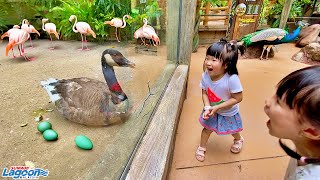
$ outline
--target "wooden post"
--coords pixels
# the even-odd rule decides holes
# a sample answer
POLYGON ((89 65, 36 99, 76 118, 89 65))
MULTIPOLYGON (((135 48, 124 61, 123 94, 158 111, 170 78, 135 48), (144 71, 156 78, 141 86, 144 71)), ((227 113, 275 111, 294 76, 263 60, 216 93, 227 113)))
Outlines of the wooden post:
POLYGON ((178 38, 179 18, 179 12, 180 4, 179 0, 167 0, 167 19, 166 34, 167 54, 167 59, 171 61, 177 61, 178 55, 177 57, 178 51, 178 38))
POLYGON ((174 61, 178 61, 179 64, 189 64, 190 60, 191 60, 192 46, 193 37, 194 33, 195 17, 196 4, 197 0, 167 0, 167 17, 171 17, 167 19, 168 23, 167 28, 167 41, 166 39, 167 44, 168 60, 174 61), (180 8, 180 1, 182 2, 181 7, 181 11, 179 14, 180 8))
POLYGON ((292 4, 293 4, 294 0, 286 0, 283 8, 280 21, 279 28, 284 28, 286 25, 288 19, 292 4))
MULTIPOLYGON (((228 0, 227 5, 228 9, 226 10, 226 14, 230 14, 232 10, 232 1, 234 0, 228 0)), ((225 23, 223 24, 228 25, 229 21, 229 17, 231 16, 227 16, 225 20, 225 23)))
MULTIPOLYGON (((205 6, 205 13, 203 14, 209 15, 210 13, 210 9, 211 5, 208 1, 205 6)), ((209 16, 204 16, 204 18, 203 25, 206 26, 208 25, 208 22, 209 16)))

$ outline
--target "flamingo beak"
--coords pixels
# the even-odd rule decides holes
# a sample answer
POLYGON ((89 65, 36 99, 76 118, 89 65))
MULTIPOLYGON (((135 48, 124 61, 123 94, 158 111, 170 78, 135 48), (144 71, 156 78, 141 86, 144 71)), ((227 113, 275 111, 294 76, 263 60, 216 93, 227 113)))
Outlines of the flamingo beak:
POLYGON ((108 24, 112 26, 114 24, 110 21, 105 21, 104 24, 108 24))
POLYGON ((33 34, 34 33, 37 33, 39 37, 40 35, 40 34, 36 29, 32 29, 33 34))

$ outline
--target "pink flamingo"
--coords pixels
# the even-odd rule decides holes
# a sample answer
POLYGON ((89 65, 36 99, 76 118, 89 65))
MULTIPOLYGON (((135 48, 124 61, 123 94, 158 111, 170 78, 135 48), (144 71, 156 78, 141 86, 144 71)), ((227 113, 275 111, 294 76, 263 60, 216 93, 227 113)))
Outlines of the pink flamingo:
POLYGON ((118 42, 120 42, 118 37, 117 34, 117 28, 122 28, 126 27, 126 23, 125 18, 131 19, 133 18, 129 15, 124 15, 122 19, 122 20, 119 18, 114 18, 110 21, 105 21, 104 24, 108 24, 115 27, 116 29, 116 33, 115 31, 116 37, 118 42))
MULTIPOLYGON (((23 19, 22 23, 21 28, 22 29, 26 30, 29 34, 33 33, 37 33, 39 37, 40 35, 40 33, 33 27, 35 26, 30 25, 27 19, 23 19)), ((31 45, 30 48, 33 48, 31 36, 30 37, 30 41, 31 45)))
POLYGON ((75 15, 71 15, 69 19, 70 22, 72 22, 74 18, 75 20, 75 22, 72 29, 73 29, 73 31, 77 33, 79 32, 81 34, 82 42, 82 48, 77 50, 83 50, 83 42, 85 42, 86 44, 86 50, 90 50, 87 46, 87 45, 86 34, 90 34, 95 38, 96 38, 96 34, 94 32, 91 28, 89 24, 85 22, 77 22, 77 17, 75 15), (84 34, 84 39, 83 37, 84 34))
POLYGON ((144 21, 144 25, 142 27, 143 35, 145 38, 150 40, 151 38, 154 42, 151 43, 155 46, 160 45, 160 40, 153 27, 149 25, 147 25, 147 19, 145 18, 142 20, 144 21))
POLYGON ((2 39, 6 37, 10 37, 8 36, 14 31, 21 28, 20 27, 19 25, 14 25, 12 29, 10 29, 1 36, 1 40, 2 39))
POLYGON ((57 39, 59 39, 59 36, 56 30, 56 25, 53 23, 49 23, 43 24, 49 20, 47 19, 42 19, 42 27, 43 31, 46 31, 49 35, 50 36, 51 44, 52 47, 48 48, 53 50, 54 48, 52 43, 52 39, 51 34, 54 34, 57 39))
POLYGON ((144 36, 143 31, 141 26, 139 29, 135 31, 134 36, 135 39, 139 39, 140 38, 142 42, 142 44, 146 45, 144 38, 144 36))
MULTIPOLYGON (((7 46, 6 47, 6 56, 8 56, 8 52, 9 52, 11 48, 13 51, 13 46, 18 45, 19 53, 20 51, 20 56, 24 56, 25 60, 33 60, 24 55, 23 44, 30 38, 30 34, 25 30, 21 29, 17 29, 17 30, 11 32, 9 36, 9 42, 7 46)), ((15 59, 14 53, 13 56, 15 59)))
MULTIPOLYGON (((4 39, 5 37, 9 37, 11 33, 15 31, 16 30, 20 30, 20 26, 18 25, 14 25, 12 29, 10 29, 1 36, 1 39, 4 39)), ((12 50, 13 55, 15 58, 13 48, 12 50)))

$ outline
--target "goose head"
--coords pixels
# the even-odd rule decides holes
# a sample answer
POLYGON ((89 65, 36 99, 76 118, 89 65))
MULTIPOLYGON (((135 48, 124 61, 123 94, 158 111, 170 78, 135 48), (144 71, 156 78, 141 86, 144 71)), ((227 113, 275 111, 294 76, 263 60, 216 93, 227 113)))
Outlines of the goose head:
POLYGON ((112 66, 129 67, 134 68, 135 66, 135 64, 134 63, 130 61, 121 54, 118 50, 112 49, 106 49, 102 54, 102 63, 104 68, 106 65, 112 67, 112 66))

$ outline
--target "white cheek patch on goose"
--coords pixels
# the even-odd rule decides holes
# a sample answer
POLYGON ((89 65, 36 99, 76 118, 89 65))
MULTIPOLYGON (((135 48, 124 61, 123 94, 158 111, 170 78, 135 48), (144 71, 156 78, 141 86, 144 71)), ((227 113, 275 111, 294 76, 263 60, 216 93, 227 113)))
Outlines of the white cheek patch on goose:
POLYGON ((108 65, 111 66, 119 66, 112 58, 109 54, 105 54, 104 56, 108 65))

